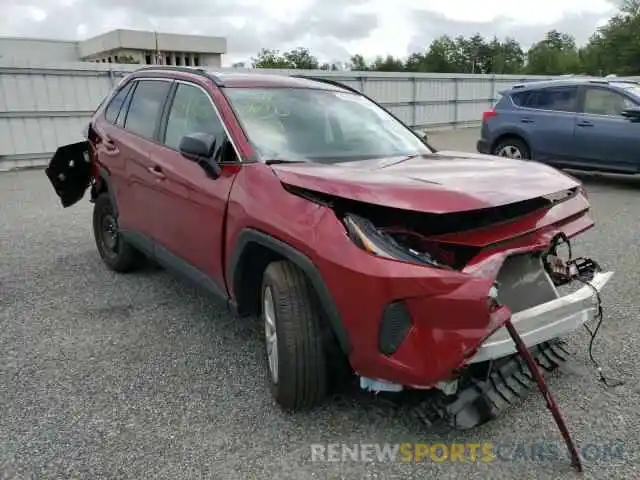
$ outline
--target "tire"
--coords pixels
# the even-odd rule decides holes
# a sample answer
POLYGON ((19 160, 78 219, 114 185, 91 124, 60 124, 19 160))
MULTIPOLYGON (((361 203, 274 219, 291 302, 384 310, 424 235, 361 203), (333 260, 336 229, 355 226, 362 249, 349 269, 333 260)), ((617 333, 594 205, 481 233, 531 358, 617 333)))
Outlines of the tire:
POLYGON ((500 156, 509 158, 526 160, 531 158, 530 150, 527 144, 522 139, 515 137, 509 137, 499 141, 493 149, 492 154, 496 156, 500 156))
POLYGON ((117 272, 124 273, 131 271, 137 268, 141 265, 143 258, 142 254, 126 242, 118 229, 117 216, 108 193, 102 193, 95 200, 93 212, 93 227, 94 237, 98 251, 103 261, 109 269, 117 272), (109 230, 113 233, 109 236, 109 230))
POLYGON ((270 264, 265 271, 262 284, 262 319, 265 330, 265 352, 267 377, 272 395, 282 409, 293 411, 316 406, 322 403, 327 394, 329 364, 323 332, 320 310, 314 290, 305 275, 292 263, 285 261, 279 261, 270 264))

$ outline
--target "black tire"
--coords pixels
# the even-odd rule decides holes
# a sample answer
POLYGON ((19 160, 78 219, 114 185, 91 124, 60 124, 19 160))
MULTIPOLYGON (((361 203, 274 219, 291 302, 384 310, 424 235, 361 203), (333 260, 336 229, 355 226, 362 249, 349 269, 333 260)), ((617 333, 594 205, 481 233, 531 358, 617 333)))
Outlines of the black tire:
POLYGON ((531 155, 530 150, 527 144, 521 139, 517 137, 507 137, 507 138, 500 140, 494 147, 492 151, 492 155, 526 160, 527 159, 531 159, 531 155), (504 154, 509 148, 514 149, 511 151, 518 151, 520 156, 519 157, 509 156, 504 154))
POLYGON ((93 227, 94 237, 98 251, 103 261, 109 269, 117 272, 124 273, 137 269, 141 265, 143 258, 142 254, 126 242, 118 229, 117 216, 111 202, 110 196, 106 193, 102 193, 96 198, 93 213, 93 227), (113 234, 109 236, 107 227, 110 223, 113 234))
POLYGON ((306 276, 294 265, 286 261, 279 261, 270 264, 264 272, 261 295, 262 303, 261 316, 265 330, 265 354, 267 366, 266 370, 272 396, 283 409, 292 411, 317 406, 327 397, 329 364, 321 316, 316 294, 306 276), (269 290, 271 294, 274 316, 272 324, 275 324, 277 361, 276 367, 277 377, 273 377, 272 366, 269 355, 270 343, 267 339, 269 328, 267 321, 268 309, 265 303, 269 290))

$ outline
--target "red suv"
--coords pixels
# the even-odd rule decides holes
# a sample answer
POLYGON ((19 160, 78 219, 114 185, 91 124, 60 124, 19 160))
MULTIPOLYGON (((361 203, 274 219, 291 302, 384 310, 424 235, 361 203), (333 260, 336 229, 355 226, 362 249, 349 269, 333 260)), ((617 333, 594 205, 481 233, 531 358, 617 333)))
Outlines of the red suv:
MULTIPOLYGON (((439 152, 380 105, 355 90, 330 80, 261 74, 215 73, 196 68, 154 67, 141 69, 126 77, 103 102, 90 121, 86 141, 59 147, 46 172, 65 208, 79 201, 90 187, 95 241, 106 266, 127 273, 149 257, 228 302, 239 315, 259 315, 263 319, 268 375, 273 395, 281 406, 292 409, 319 404, 343 368, 358 376, 362 388, 376 391, 429 390, 446 398, 447 412, 458 424, 475 425, 494 414, 501 402, 531 386, 503 324, 510 318, 543 366, 552 369, 565 357, 559 338, 596 316, 589 286, 562 297, 548 257, 553 239, 570 238, 593 226, 587 198, 578 181, 546 165, 471 153, 439 152)), ((581 272, 598 291, 612 275, 594 268, 581 272)))

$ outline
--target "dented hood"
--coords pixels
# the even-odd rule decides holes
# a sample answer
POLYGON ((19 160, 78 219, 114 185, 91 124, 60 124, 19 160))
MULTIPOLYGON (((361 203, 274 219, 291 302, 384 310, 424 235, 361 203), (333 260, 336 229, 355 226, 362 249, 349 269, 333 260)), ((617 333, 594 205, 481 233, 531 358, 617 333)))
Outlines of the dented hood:
POLYGON ((579 182, 571 177, 549 166, 531 161, 522 161, 486 155, 444 151, 428 155, 408 158, 400 157, 330 164, 308 163, 277 164, 272 166, 277 176, 285 184, 348 199, 400 209, 436 213, 456 212, 481 209, 509 204, 559 192, 578 186, 579 182))

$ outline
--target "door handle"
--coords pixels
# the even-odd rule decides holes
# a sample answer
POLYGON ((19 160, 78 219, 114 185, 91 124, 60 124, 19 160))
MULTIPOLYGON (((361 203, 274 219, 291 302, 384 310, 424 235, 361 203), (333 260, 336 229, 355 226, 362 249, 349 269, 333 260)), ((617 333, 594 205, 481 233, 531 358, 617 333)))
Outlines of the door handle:
POLYGON ((578 121, 576 125, 580 127, 592 127, 593 125, 594 124, 590 121, 584 120, 580 120, 582 121, 578 121))
POLYGON ((156 165, 152 167, 148 167, 148 170, 152 175, 161 180, 166 178, 166 177, 161 167, 157 165, 156 165))
POLYGON ((520 122, 523 123, 527 124, 534 123, 534 120, 528 117, 523 117, 525 118, 521 118, 520 122))

